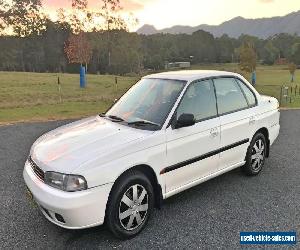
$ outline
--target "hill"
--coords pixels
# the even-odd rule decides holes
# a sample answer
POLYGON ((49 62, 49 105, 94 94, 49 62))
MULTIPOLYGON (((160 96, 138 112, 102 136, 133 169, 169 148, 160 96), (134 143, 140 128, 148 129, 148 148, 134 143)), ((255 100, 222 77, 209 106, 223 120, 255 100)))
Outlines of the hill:
POLYGON ((246 34, 255 36, 264 39, 279 33, 300 34, 300 10, 289 14, 285 16, 279 16, 270 18, 248 19, 241 17, 237 17, 223 23, 219 25, 212 25, 202 24, 194 27, 190 26, 184 26, 178 25, 168 28, 158 30, 152 25, 147 24, 138 29, 136 33, 148 35, 159 33, 164 33, 177 34, 181 33, 190 34, 198 30, 203 30, 212 33, 215 37, 219 37, 225 34, 229 35, 231 37, 237 38, 242 34, 246 34))

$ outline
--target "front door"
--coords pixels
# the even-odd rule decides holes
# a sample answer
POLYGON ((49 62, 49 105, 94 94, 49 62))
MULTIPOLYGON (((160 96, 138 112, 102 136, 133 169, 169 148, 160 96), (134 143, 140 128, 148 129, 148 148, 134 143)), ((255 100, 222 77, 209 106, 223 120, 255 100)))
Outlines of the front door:
POLYGON ((180 188, 191 182, 206 176, 218 170, 219 160, 219 155, 218 151, 220 144, 220 120, 217 114, 216 101, 213 83, 210 79, 203 81, 198 81, 190 84, 185 93, 180 103, 176 112, 176 118, 185 113, 194 115, 196 123, 192 126, 176 129, 170 125, 166 130, 167 150, 167 161, 168 167, 164 171, 167 192, 180 188))

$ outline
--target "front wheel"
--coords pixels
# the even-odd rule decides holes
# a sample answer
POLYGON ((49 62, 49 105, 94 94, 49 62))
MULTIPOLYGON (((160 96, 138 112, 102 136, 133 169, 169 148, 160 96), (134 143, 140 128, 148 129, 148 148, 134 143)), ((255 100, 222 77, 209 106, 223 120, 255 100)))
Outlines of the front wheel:
POLYGON ((135 236, 145 227, 154 207, 154 199, 153 188, 148 178, 142 173, 138 171, 134 171, 131 173, 125 174, 116 184, 112 191, 107 208, 106 215, 106 221, 109 228, 116 237, 123 239, 127 239, 135 236))
POLYGON ((266 154, 267 145, 265 136, 261 133, 256 133, 258 134, 255 134, 251 142, 247 152, 246 159, 246 163, 242 168, 244 172, 248 175, 257 175, 262 169, 264 165, 266 154))

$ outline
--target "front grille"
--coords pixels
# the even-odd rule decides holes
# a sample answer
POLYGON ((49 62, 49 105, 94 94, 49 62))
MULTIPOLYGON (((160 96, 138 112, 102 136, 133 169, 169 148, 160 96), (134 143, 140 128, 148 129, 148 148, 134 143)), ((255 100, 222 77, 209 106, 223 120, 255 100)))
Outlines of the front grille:
POLYGON ((44 181, 44 171, 40 169, 32 159, 31 156, 29 156, 28 161, 31 167, 35 174, 40 180, 44 181))

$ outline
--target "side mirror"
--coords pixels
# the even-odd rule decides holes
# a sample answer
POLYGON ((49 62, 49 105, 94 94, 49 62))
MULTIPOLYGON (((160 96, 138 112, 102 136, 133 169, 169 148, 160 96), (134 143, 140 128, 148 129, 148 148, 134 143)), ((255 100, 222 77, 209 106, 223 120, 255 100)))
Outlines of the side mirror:
POLYGON ((191 126, 195 124, 195 119, 193 114, 188 114, 184 113, 183 115, 182 113, 178 119, 175 124, 175 128, 179 128, 191 126))

